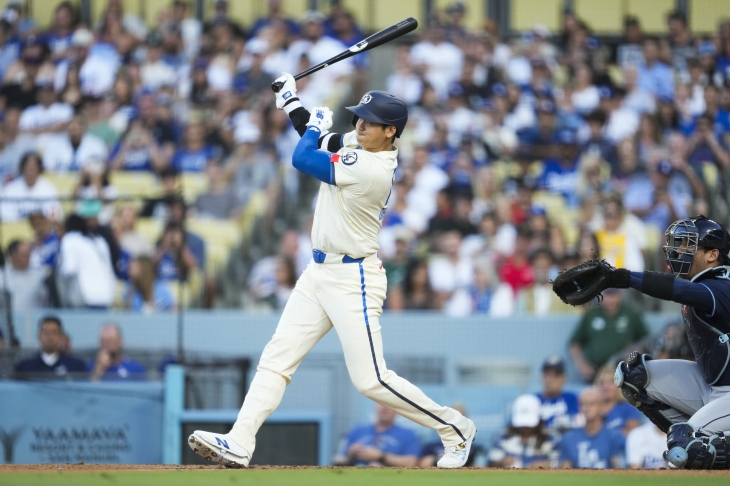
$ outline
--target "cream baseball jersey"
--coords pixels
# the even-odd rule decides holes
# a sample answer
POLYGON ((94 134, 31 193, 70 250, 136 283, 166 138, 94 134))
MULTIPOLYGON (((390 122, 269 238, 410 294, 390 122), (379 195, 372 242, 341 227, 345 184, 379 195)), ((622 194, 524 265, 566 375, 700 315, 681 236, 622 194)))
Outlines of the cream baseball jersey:
POLYGON ((342 147, 337 153, 332 154, 330 159, 334 167, 334 185, 321 183, 314 218, 312 233, 312 248, 328 253, 347 255, 353 258, 362 258, 376 253, 379 249, 378 236, 391 193, 397 162, 398 149, 394 145, 393 150, 372 153, 358 148, 355 131, 343 134, 342 147))

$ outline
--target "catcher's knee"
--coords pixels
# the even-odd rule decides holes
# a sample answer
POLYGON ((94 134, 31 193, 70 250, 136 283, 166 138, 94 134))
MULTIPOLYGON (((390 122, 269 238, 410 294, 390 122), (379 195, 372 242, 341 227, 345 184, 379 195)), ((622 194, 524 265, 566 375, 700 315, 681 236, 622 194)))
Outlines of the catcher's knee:
POLYGON ((653 358, 649 355, 632 352, 627 361, 620 362, 615 372, 614 383, 621 391, 628 403, 636 407, 665 433, 674 422, 665 415, 664 411, 670 409, 668 405, 649 397, 645 388, 649 384, 650 376, 645 364, 653 358))
POLYGON ((665 457, 669 464, 677 468, 692 469, 726 469, 729 444, 724 434, 714 435, 710 437, 705 436, 688 423, 682 422, 673 425, 669 428, 667 439, 667 449, 665 457))

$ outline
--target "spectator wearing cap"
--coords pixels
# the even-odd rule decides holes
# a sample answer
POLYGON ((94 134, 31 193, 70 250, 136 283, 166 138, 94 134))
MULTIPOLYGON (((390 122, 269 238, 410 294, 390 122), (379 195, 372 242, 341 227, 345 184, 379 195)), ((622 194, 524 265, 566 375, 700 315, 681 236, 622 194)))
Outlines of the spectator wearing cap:
POLYGON ((540 415, 545 427, 553 433, 559 435, 578 425, 579 419, 578 397, 574 393, 564 390, 567 379, 564 360, 559 356, 550 356, 543 362, 541 375, 543 387, 541 392, 536 395, 540 401, 540 415))
POLYGON ((48 171, 57 172, 77 171, 94 161, 98 161, 105 164, 108 157, 108 151, 103 141, 96 136, 87 132, 88 125, 87 118, 82 114, 77 114, 72 117, 68 125, 65 136, 53 139, 41 146, 44 156, 44 165, 48 171))
POLYGON ((552 279, 557 273, 555 266, 555 259, 552 252, 548 249, 543 247, 533 251, 530 255, 530 263, 534 277, 534 282, 520 290, 517 296, 517 309, 538 316, 545 316, 554 313, 573 313, 578 312, 576 308, 563 303, 553 292, 551 283, 552 279))
POLYGON ((643 55, 641 43, 643 38, 643 34, 640 22, 635 16, 626 16, 624 19, 624 28, 622 38, 616 46, 613 59, 618 66, 622 68, 631 65, 640 65, 643 61, 643 55))
POLYGON ((614 289, 607 289, 603 294, 603 300, 600 306, 589 308, 579 320, 570 338, 570 350, 574 363, 585 382, 592 382, 598 369, 606 363, 612 356, 621 351, 627 349, 648 335, 647 329, 641 313, 637 312, 634 308, 624 301, 621 291, 614 289))
POLYGON ((603 416, 603 401, 600 391, 594 387, 588 387, 579 395, 579 405, 580 411, 585 420, 585 426, 565 432, 558 447, 560 453, 559 460, 560 468, 603 469, 612 469, 621 467, 621 462, 624 451, 625 441, 624 436, 615 430, 605 427, 603 416))
POLYGON ((674 89, 674 82, 671 68, 661 61, 659 55, 659 48, 655 39, 648 38, 643 41, 643 48, 644 62, 639 65, 638 80, 639 87, 657 97, 672 96, 674 89))
POLYGON ((409 60, 416 68, 418 72, 423 74, 425 78, 434 89, 439 100, 445 100, 448 93, 448 87, 454 82, 458 81, 461 74, 464 54, 457 46, 445 39, 444 27, 433 21, 427 28, 424 39, 412 47, 409 60))
POLYGON ((534 158, 542 160, 549 158, 553 155, 553 148, 557 140, 559 125, 557 114, 557 109, 554 102, 548 99, 536 100, 537 121, 536 125, 520 132, 518 135, 521 143, 526 144, 530 146, 530 152, 534 158))
POLYGON ((575 189, 578 178, 578 171, 577 156, 578 150, 577 141, 574 133, 569 130, 561 130, 558 136, 558 152, 555 158, 551 158, 545 161, 542 172, 539 179, 539 186, 544 189, 553 193, 562 195, 569 206, 575 206, 579 204, 575 189))
POLYGON ((147 52, 146 58, 140 67, 140 78, 143 88, 154 91, 164 86, 171 86, 175 84, 177 76, 174 68, 163 59, 163 35, 158 31, 153 31, 148 35, 146 40, 147 52))
POLYGON ((63 216, 62 209, 57 199, 58 195, 56 187, 42 175, 44 168, 41 158, 37 152, 29 152, 23 155, 19 165, 19 176, 3 188, 1 193, 4 200, 0 206, 0 213, 2 221, 7 222, 17 221, 25 218, 33 212, 40 211, 53 220, 60 220, 63 216))
POLYGON ((36 143, 41 144, 62 141, 69 124, 73 116, 73 108, 69 105, 57 101, 52 78, 41 78, 36 81, 38 104, 29 107, 24 110, 19 121, 19 126, 22 131, 35 137, 36 143))
POLYGON ((618 157, 615 144, 608 140, 604 135, 604 129, 607 119, 606 113, 602 110, 598 109, 586 115, 585 120, 589 129, 589 138, 581 146, 579 154, 579 159, 588 154, 593 154, 609 164, 612 172, 618 167, 618 157))
POLYGON ((648 165, 646 176, 634 178, 627 187, 624 196, 624 203, 626 208, 641 219, 645 224, 652 225, 657 231, 662 231, 673 221, 687 217, 693 197, 691 187, 687 180, 680 174, 676 174, 669 160, 662 160, 648 165))
POLYGON ((236 75, 234 79, 234 86, 238 92, 243 93, 249 92, 254 93, 259 93, 271 84, 271 74, 264 70, 264 64, 270 47, 268 41, 261 38, 253 38, 245 44, 244 55, 239 62, 239 68, 243 68, 236 75))
POLYGON ((544 423, 541 418, 541 407, 540 400, 533 395, 524 394, 517 397, 513 403, 510 424, 506 431, 501 434, 494 443, 488 454, 488 467, 495 467, 545 469, 549 467, 555 448, 554 439, 544 430, 544 423))

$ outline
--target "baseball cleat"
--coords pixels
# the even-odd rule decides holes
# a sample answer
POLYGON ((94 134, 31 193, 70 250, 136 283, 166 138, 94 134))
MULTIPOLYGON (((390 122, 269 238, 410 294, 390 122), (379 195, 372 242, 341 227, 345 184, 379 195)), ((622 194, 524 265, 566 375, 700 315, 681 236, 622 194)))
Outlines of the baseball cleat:
POLYGON ((188 444, 195 453, 208 461, 224 465, 224 466, 234 468, 244 468, 248 467, 250 459, 250 454, 241 447, 231 438, 229 434, 218 434, 197 430, 188 438, 188 444))
POLYGON ((473 422, 469 421, 472 426, 472 433, 466 437, 465 441, 455 446, 445 447, 444 450, 445 451, 444 455, 437 463, 437 468, 459 468, 464 466, 468 459, 472 444, 476 435, 476 428, 473 422))

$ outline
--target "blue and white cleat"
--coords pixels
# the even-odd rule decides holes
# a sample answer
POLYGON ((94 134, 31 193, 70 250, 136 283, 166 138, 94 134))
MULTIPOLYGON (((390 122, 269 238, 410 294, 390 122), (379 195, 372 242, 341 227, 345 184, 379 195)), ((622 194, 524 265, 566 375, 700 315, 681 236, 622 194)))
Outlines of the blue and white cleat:
POLYGON ((468 459, 472 444, 476 435, 476 426, 470 421, 472 428, 472 433, 466 437, 465 441, 455 446, 445 447, 445 451, 444 455, 437 463, 437 468, 459 468, 464 466, 468 459))
POLYGON ((228 434, 218 434, 197 430, 188 438, 188 444, 194 452, 208 461, 224 465, 224 466, 234 468, 244 468, 248 467, 250 459, 250 454, 236 443, 228 434))

